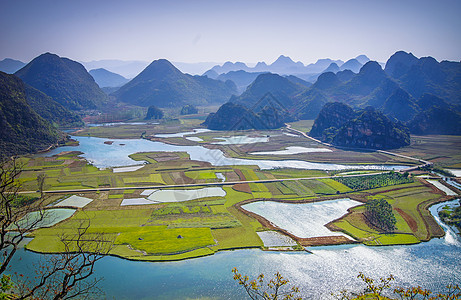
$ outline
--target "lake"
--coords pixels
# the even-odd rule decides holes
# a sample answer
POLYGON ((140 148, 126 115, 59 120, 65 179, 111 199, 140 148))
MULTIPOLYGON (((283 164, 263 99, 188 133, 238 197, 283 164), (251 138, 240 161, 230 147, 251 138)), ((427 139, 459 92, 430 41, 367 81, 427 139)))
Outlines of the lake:
MULTIPOLYGON (((98 262, 95 269, 96 276, 105 277, 99 286, 105 290, 107 299, 247 299, 243 290, 232 278, 231 268, 237 267, 240 272, 254 277, 263 272, 267 277, 278 271, 285 277, 299 286, 303 296, 309 296, 309 299, 330 299, 330 292, 336 292, 343 289, 356 290, 363 288, 363 284, 356 277, 360 271, 374 278, 393 274, 396 278, 396 284, 405 286, 412 285, 419 285, 434 291, 443 290, 443 286, 452 283, 461 284, 461 246, 459 237, 449 230, 446 237, 411 246, 396 246, 374 247, 359 245, 316 247, 308 248, 313 253, 299 252, 290 253, 282 252, 265 252, 257 249, 220 252, 212 256, 177 262, 154 263, 130 261, 114 257, 107 257, 98 262)), ((22 250, 14 258, 14 271, 31 272, 30 267, 42 255, 22 250)), ((434 215, 437 210, 445 204, 431 206, 431 211, 434 215)))

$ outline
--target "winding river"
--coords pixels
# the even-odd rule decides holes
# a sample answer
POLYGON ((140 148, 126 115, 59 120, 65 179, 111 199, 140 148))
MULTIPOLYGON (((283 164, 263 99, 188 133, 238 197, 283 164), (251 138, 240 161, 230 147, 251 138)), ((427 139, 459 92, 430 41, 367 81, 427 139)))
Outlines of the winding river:
POLYGON ((151 152, 155 151, 176 152, 187 152, 192 160, 203 161, 209 162, 215 166, 240 165, 257 165, 261 169, 284 168, 310 169, 331 170, 356 169, 369 169, 396 170, 406 168, 405 166, 387 165, 347 165, 324 163, 316 163, 298 160, 283 160, 279 161, 269 160, 259 160, 231 158, 224 155, 222 151, 218 149, 208 149, 202 146, 180 146, 142 139, 106 139, 102 138, 73 136, 72 138, 79 141, 79 146, 70 146, 60 147, 41 155, 48 156, 57 154, 63 151, 79 151, 83 152, 82 156, 98 168, 104 168, 135 165, 139 165, 139 161, 135 161, 127 156, 137 152, 151 152), (103 143, 109 140, 114 142, 110 145, 103 143))

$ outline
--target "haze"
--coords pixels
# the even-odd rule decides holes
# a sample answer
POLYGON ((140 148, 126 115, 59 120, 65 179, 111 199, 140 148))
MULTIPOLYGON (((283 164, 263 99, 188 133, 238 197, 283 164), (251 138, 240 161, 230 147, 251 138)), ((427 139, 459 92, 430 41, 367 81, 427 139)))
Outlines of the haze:
POLYGON ((41 53, 51 52, 80 61, 111 59, 151 61, 160 58, 184 62, 216 62, 233 61, 254 62, 261 61, 272 62, 281 54, 287 55, 296 61, 310 63, 325 57, 345 60, 363 53, 374 60, 385 61, 397 50, 411 51, 418 57, 431 55, 439 60, 460 60, 461 40, 459 36, 461 1, 297 1, 217 1, 213 0, 185 1, 75 1, 29 0, 24 1, 3 1, 0 13, 0 59, 9 57, 27 62, 41 53))

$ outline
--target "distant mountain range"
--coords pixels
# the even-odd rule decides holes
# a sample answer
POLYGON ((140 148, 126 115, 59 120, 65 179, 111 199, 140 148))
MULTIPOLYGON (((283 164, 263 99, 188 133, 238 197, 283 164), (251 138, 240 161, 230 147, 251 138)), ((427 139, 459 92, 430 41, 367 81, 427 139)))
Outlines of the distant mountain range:
POLYGON ((118 90, 112 94, 120 101, 141 106, 149 106, 154 105, 158 107, 180 107, 187 104, 200 105, 216 104, 223 103, 232 95, 237 93, 237 89, 234 82, 230 81, 223 82, 218 80, 211 79, 206 76, 192 76, 181 72, 168 61, 164 59, 154 61, 148 66, 137 76, 118 90))
MULTIPOLYGON (((269 65, 263 62, 258 62, 255 67, 248 67, 245 63, 239 62, 234 63, 230 62, 226 62, 222 66, 217 65, 209 70, 212 71, 219 75, 234 71, 242 70, 248 72, 267 72, 276 73, 282 75, 297 75, 305 80, 307 77, 324 72, 332 63, 336 64, 341 70, 349 69, 356 73, 357 73, 362 65, 369 61, 369 58, 364 55, 361 55, 344 63, 342 60, 323 59, 319 59, 316 63, 305 65, 301 62, 295 62, 287 56, 282 55, 275 61, 269 65)), ((207 73, 203 74, 207 76, 207 73)))
POLYGON ((128 79, 133 78, 141 72, 150 62, 144 61, 134 61, 112 60, 96 60, 98 61, 82 62, 81 63, 88 71, 95 69, 103 68, 109 71, 120 75, 128 79))
POLYGON ((119 87, 127 83, 129 80, 122 76, 118 74, 114 73, 102 68, 98 68, 100 69, 94 69, 89 71, 89 73, 94 79, 100 88, 109 87, 119 87))
POLYGON ((4 58, 6 59, 0 61, 0 71, 4 72, 8 74, 12 74, 14 73, 26 65, 27 64, 21 61, 8 58, 4 58))
POLYGON ((68 109, 74 110, 95 109, 102 106, 108 99, 106 94, 101 90, 92 77, 81 64, 66 58, 62 58, 54 54, 46 53, 37 57, 21 69, 14 74, 22 79, 27 84, 43 92, 68 109))
MULTIPOLYGON (((420 134, 436 133, 441 134, 457 134, 460 122, 461 92, 461 62, 438 62, 431 58, 416 58, 411 53, 397 52, 387 61, 385 71, 378 62, 368 61, 362 66, 357 74, 348 69, 341 71, 336 63, 330 63, 328 68, 338 72, 326 72, 321 74, 313 85, 308 86, 301 84, 295 85, 286 78, 271 73, 259 74, 255 79, 240 96, 230 97, 229 102, 238 104, 252 110, 256 109, 256 114, 265 104, 255 107, 255 103, 261 103, 261 99, 269 93, 289 114, 287 118, 310 119, 316 119, 324 105, 331 102, 341 102, 357 109, 363 109, 368 106, 373 107, 376 114, 366 113, 374 116, 378 113, 383 113, 392 120, 397 120, 408 125, 412 132, 420 134), (445 114, 448 118, 443 118, 441 114, 445 114), (431 128, 430 123, 435 124, 431 128)), ((358 65, 367 58, 359 57, 349 61, 349 65, 358 65)), ((218 123, 224 124, 224 118, 218 123)), ((213 118, 219 117, 218 112, 213 118)))

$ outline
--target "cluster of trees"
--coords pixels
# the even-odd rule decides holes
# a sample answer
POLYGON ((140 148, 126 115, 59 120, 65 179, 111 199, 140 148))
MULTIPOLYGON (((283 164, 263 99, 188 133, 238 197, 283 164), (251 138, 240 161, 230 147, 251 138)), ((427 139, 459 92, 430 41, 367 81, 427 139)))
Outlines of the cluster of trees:
POLYGON ((365 176, 349 177, 338 177, 334 179, 339 182, 345 185, 352 189, 357 191, 362 190, 372 189, 386 186, 395 185, 414 182, 413 178, 408 176, 408 173, 402 174, 395 172, 390 172, 381 174, 365 176))
POLYGON ((145 120, 158 119, 162 119, 164 115, 162 110, 158 108, 155 106, 149 106, 148 109, 145 119, 145 120))
MULTIPOLYGON (((60 237, 62 244, 62 253, 47 256, 35 265, 36 278, 28 278, 22 274, 10 274, 10 265, 19 248, 22 241, 48 217, 45 207, 46 198, 42 191, 39 196, 35 198, 25 197, 18 194, 21 186, 18 180, 23 168, 15 159, 9 159, 0 164, 0 299, 65 299, 87 297, 93 297, 103 292, 96 287, 100 279, 91 280, 95 263, 102 258, 109 252, 111 243, 107 241, 101 236, 89 235, 90 220, 84 220, 73 232, 69 232, 60 237)), ((43 191, 45 176, 37 176, 39 190, 43 191)))
POLYGON ((365 205, 365 212, 364 214, 370 223, 384 231, 388 232, 392 231, 397 228, 395 225, 397 222, 393 212, 392 207, 384 198, 380 198, 376 199, 369 200, 365 205))
POLYGON ((443 222, 449 225, 456 226, 460 231, 461 229, 461 206, 459 203, 458 206, 455 208, 451 210, 444 209, 439 212, 439 215, 443 222))

